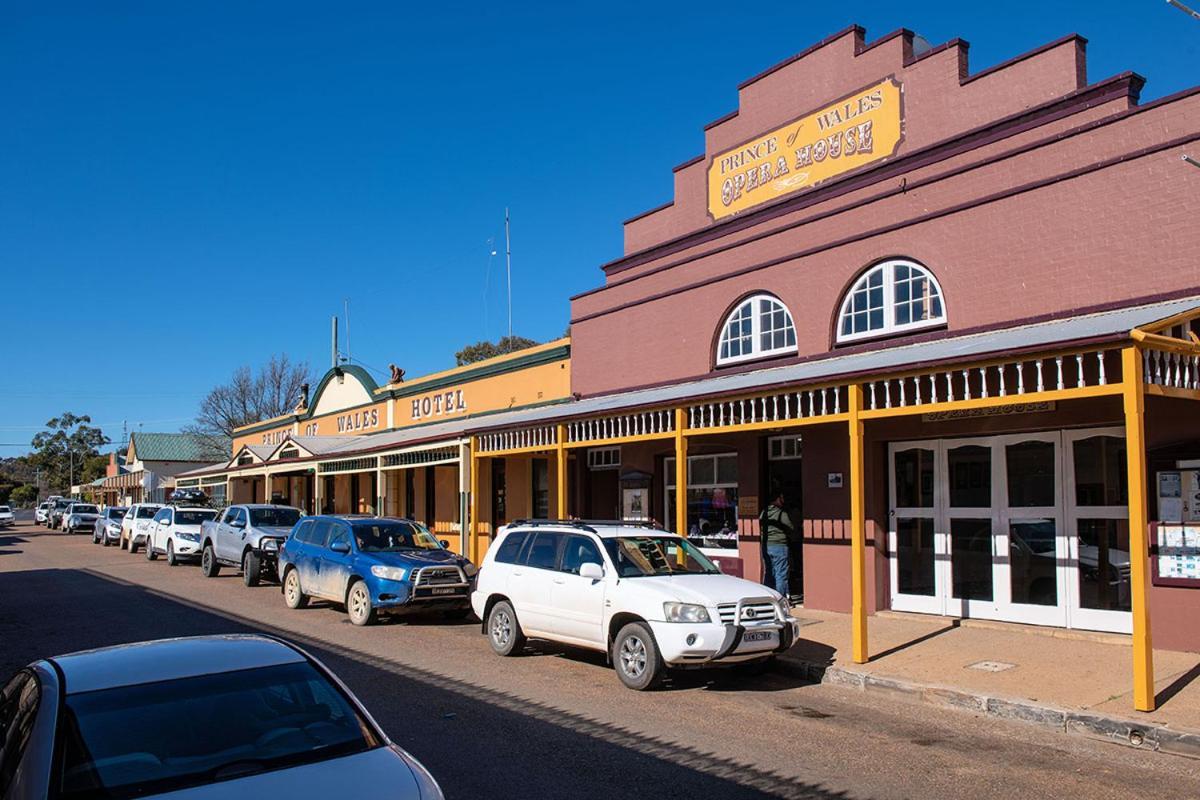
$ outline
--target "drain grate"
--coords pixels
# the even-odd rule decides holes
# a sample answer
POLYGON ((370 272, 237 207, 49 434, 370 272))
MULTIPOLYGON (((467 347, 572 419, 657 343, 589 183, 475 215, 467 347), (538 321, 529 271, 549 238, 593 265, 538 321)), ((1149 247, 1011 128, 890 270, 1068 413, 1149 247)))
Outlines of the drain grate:
POLYGON ((971 669, 988 672, 996 673, 1008 670, 1014 668, 1016 664, 1007 662, 984 660, 967 665, 966 669, 971 669))

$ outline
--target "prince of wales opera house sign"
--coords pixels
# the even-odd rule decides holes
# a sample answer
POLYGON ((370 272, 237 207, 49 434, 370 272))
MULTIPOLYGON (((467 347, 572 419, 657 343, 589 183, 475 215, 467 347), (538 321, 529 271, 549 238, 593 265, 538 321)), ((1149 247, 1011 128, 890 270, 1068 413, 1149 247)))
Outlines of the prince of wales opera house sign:
POLYGON ((760 204, 803 189, 810 188, 844 173, 893 155, 903 138, 903 94, 901 84, 892 76, 714 157, 708 169, 708 211, 714 220, 739 213, 760 204))

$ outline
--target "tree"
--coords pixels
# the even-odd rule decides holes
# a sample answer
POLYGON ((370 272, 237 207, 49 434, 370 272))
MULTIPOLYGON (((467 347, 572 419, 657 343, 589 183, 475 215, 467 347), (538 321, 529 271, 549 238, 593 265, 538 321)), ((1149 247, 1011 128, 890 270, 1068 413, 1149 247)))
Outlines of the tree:
POLYGON ((29 464, 40 471, 47 488, 67 494, 72 483, 82 483, 85 461, 98 455, 98 449, 110 442, 101 429, 91 426, 91 417, 68 412, 45 423, 48 430, 36 434, 31 443, 33 451, 27 458, 29 464))
POLYGON ((483 340, 467 346, 456 353, 457 366, 461 366, 496 356, 535 346, 538 342, 524 337, 514 335, 502 337, 494 343, 483 340))
POLYGON ((235 428, 290 413, 299 404, 302 387, 310 382, 310 365, 306 362, 292 362, 286 354, 273 355, 257 372, 244 365, 235 370, 229 382, 213 388, 202 401, 194 424, 184 430, 210 438, 216 448, 227 453, 235 428))
POLYGON ((32 505, 37 499, 37 488, 31 484, 24 484, 13 489, 8 498, 12 504, 19 507, 32 505))

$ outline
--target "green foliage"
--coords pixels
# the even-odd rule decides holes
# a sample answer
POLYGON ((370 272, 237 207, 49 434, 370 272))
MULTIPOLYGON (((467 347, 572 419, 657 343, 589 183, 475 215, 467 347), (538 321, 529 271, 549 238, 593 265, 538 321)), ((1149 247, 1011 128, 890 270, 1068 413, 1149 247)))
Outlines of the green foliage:
POLYGON ((27 458, 29 465, 41 471, 43 485, 52 492, 67 494, 72 483, 81 483, 85 472, 85 465, 88 459, 97 456, 99 448, 110 442, 99 428, 91 426, 91 417, 67 412, 46 422, 47 430, 37 433, 31 443, 33 451, 27 458))
POLYGON ((496 343, 485 340, 466 346, 456 353, 456 362, 459 367, 489 358, 532 347, 539 344, 535 341, 524 337, 514 335, 501 337, 496 343))
POLYGON ((37 490, 35 486, 31 484, 23 484, 12 489, 7 499, 10 504, 20 507, 32 506, 37 499, 37 490))

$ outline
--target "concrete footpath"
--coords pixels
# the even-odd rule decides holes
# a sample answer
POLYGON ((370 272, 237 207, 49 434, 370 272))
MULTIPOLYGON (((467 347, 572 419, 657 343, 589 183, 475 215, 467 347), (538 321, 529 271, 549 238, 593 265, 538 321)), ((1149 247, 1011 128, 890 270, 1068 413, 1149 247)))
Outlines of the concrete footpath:
POLYGON ((810 679, 949 709, 1025 722, 1130 746, 1200 759, 1200 654, 1154 651, 1158 710, 1148 713, 1133 711, 1131 649, 1129 637, 1009 624, 883 612, 869 618, 870 662, 861 665, 852 663, 850 615, 799 609, 793 613, 804 622, 800 640, 783 659, 785 667, 810 679))

